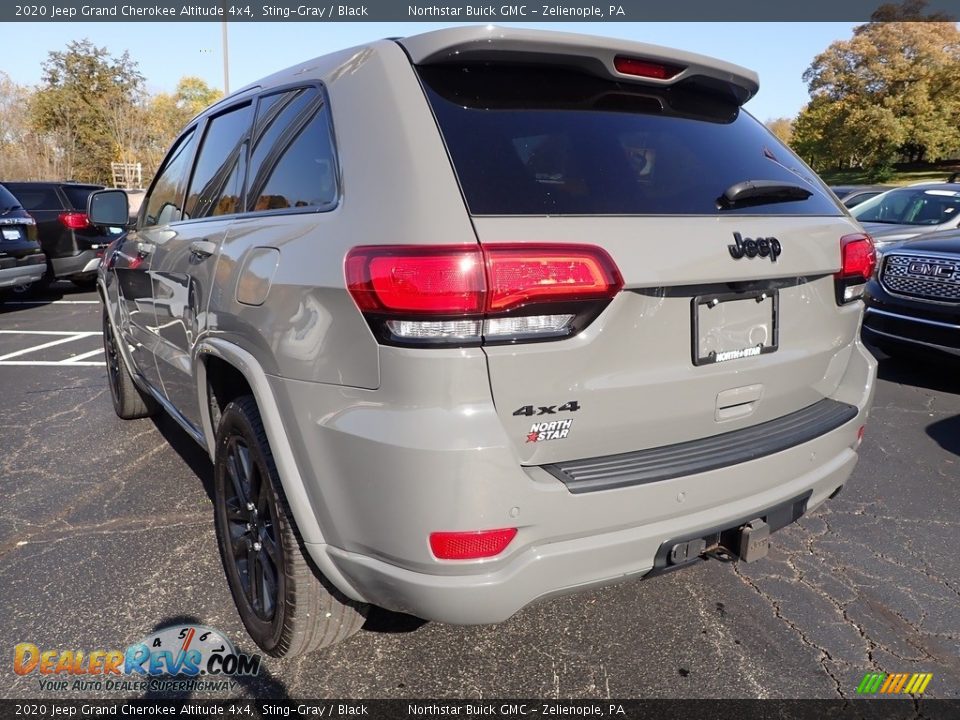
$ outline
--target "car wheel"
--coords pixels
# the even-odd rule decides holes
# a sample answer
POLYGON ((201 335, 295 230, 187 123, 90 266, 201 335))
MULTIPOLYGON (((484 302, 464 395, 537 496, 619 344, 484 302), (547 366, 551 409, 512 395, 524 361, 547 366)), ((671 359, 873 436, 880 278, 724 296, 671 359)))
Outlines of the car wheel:
POLYGON ((214 478, 215 519, 219 546, 229 586, 244 625, 253 639, 264 651, 273 656, 297 656, 347 639, 360 629, 365 619, 367 606, 346 598, 323 577, 307 557, 281 485, 255 400, 249 394, 230 402, 224 410, 218 424, 214 478))
POLYGON ((133 419, 147 417, 153 414, 156 408, 155 401, 136 386, 118 346, 118 342, 105 307, 103 313, 103 331, 104 347, 107 365, 107 372, 113 406, 117 416, 123 419, 133 419))

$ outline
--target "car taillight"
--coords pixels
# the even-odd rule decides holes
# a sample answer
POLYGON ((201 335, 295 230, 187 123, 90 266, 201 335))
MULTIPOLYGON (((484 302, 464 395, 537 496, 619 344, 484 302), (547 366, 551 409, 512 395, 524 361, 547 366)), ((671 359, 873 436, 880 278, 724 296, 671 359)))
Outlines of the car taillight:
POLYGON ((75 230, 86 228, 90 225, 87 214, 83 212, 64 212, 59 215, 60 222, 67 228, 75 230))
POLYGON ((362 246, 349 251, 345 263, 346 286, 381 341, 392 344, 463 344, 498 343, 567 337, 591 322, 624 285, 611 256, 598 247, 585 245, 545 244, 495 244, 482 246, 362 246))
POLYGON ((477 559, 496 556, 502 552, 516 536, 517 528, 505 528, 492 530, 457 532, 435 532, 430 534, 429 540, 432 553, 439 559, 454 560, 477 559))
POLYGON ((671 79, 683 71, 684 67, 643 59, 624 56, 616 56, 614 60, 614 66, 617 71, 622 74, 655 79, 671 79))
POLYGON ((838 304, 846 304, 862 297, 867 282, 873 274, 877 263, 876 252, 871 237, 861 232, 840 237, 841 259, 841 269, 835 276, 838 304))

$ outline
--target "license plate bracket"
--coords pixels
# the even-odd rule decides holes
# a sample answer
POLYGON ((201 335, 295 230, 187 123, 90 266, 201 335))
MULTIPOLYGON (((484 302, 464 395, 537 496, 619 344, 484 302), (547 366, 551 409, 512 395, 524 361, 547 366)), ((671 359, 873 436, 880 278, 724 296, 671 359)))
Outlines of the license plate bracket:
POLYGON ((770 289, 700 295, 693 298, 691 304, 691 348, 693 364, 697 366, 708 365, 775 352, 779 345, 779 291, 774 288, 770 289))

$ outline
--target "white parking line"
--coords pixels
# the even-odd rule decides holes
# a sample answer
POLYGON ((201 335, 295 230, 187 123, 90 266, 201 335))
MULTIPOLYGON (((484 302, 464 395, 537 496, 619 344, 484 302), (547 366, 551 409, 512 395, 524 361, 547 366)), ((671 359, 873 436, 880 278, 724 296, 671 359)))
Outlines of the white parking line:
POLYGON ((105 366, 105 361, 96 361, 84 362, 84 359, 103 352, 101 348, 58 361, 14 360, 13 359, 33 352, 68 343, 85 338, 102 335, 100 331, 32 331, 0 330, 0 334, 9 335, 26 335, 30 336, 39 335, 55 336, 57 339, 8 353, 0 356, 0 366, 54 366, 58 365, 83 366, 105 366))
POLYGON ((101 361, 79 362, 59 361, 0 361, 0 367, 11 366, 49 366, 72 367, 84 366, 85 367, 105 367, 107 362, 101 361))
MULTIPOLYGON (((64 336, 71 335, 77 335, 79 331, 50 331, 28 330, 0 330, 0 334, 27 335, 60 335, 64 336)), ((91 331, 93 332, 80 333, 78 334, 94 335, 102 334, 98 331, 91 331)))
POLYGON ((104 353, 104 348, 98 348, 97 349, 77 355, 62 361, 65 364, 79 364, 80 361, 93 356, 104 353))
POLYGON ((37 305, 60 304, 100 304, 100 300, 57 300, 53 301, 37 300, 24 300, 22 301, 5 301, 0 304, 5 305, 37 305))

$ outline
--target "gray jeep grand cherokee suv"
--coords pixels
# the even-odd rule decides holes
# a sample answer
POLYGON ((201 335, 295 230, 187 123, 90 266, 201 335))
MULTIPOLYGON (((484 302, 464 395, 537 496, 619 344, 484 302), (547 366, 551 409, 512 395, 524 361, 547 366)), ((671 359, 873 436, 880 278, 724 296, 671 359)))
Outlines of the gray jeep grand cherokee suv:
MULTIPOLYGON (((649 45, 567 34, 474 26, 373 43, 306 62, 234 93, 199 115, 179 136, 151 186, 134 228, 110 248, 99 277, 113 405, 124 419, 165 409, 208 451, 215 464, 215 520, 227 578, 246 628, 266 652, 297 654, 346 638, 359 628, 369 603, 452 624, 500 622, 536 599, 679 568, 711 554, 762 558, 770 535, 837 493, 853 469, 874 386, 875 362, 859 341, 863 287, 875 264, 872 243, 809 169, 740 106, 759 89, 754 73, 717 60, 649 45)), ((126 196, 105 190, 92 196, 88 214, 100 225, 125 222, 126 196)))

